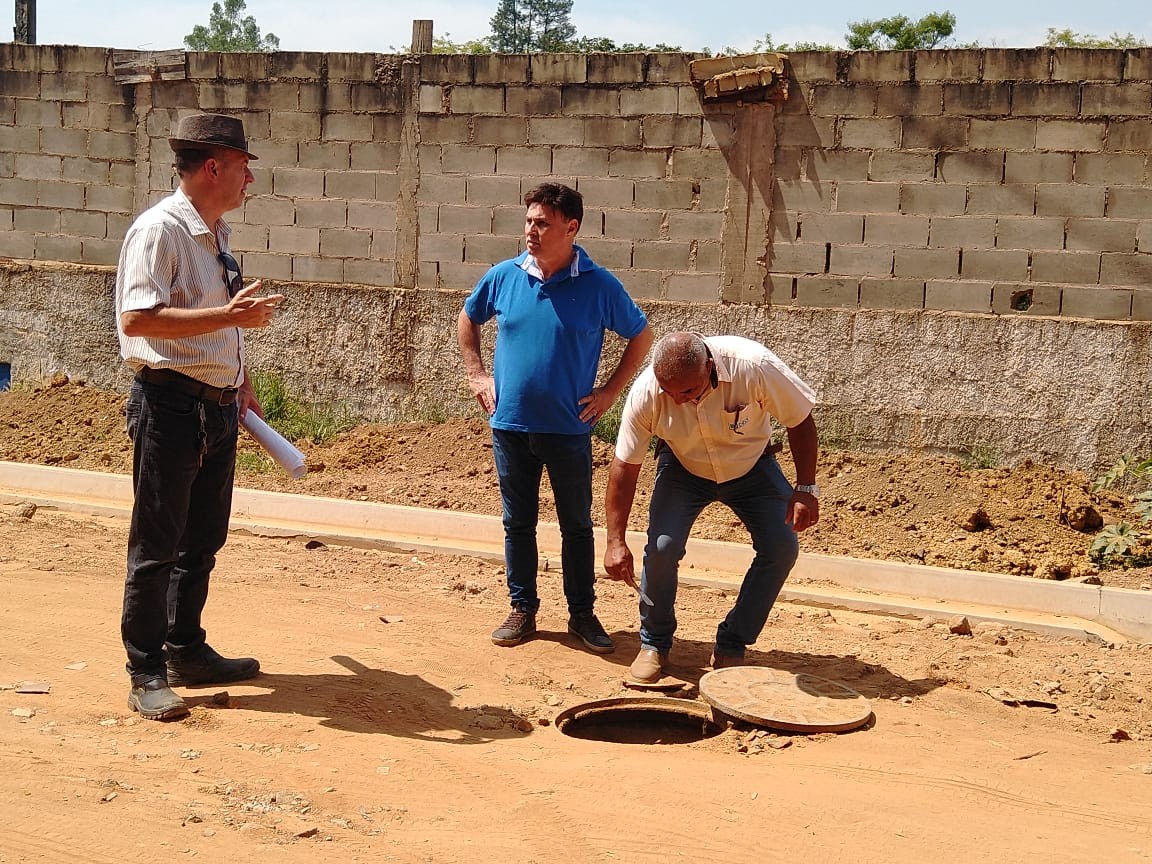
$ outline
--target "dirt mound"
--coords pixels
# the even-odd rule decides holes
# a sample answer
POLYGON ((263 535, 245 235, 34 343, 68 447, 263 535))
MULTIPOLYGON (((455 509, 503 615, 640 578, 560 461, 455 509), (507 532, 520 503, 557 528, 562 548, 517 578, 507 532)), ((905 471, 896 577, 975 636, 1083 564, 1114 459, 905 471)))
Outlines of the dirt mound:
MULTIPOLYGON (((1096 573, 1086 551, 1101 521, 1118 521, 1127 507, 1122 495, 1091 493, 1089 479, 1082 474, 1027 462, 1016 467, 966 468, 954 459, 822 450, 818 480, 823 490, 821 522, 801 536, 803 551, 1059 579, 1084 577, 1096 573)), ((500 504, 487 425, 479 416, 437 423, 371 424, 358 426, 321 445, 301 440, 311 471, 302 481, 292 481, 274 467, 250 438, 242 435, 237 484, 254 488, 498 515, 500 504)), ((131 473, 131 449, 124 432, 123 397, 58 378, 47 386, 0 393, 0 459, 123 473, 131 473)), ((705 510, 697 524, 695 537, 745 542, 746 530, 728 509, 715 504, 705 510)), ((595 520, 603 526, 603 495, 612 448, 597 440, 594 452, 595 520)), ((654 466, 649 459, 642 472, 631 527, 643 531, 654 466)), ((1152 581, 1146 571, 1108 571, 1100 575, 1106 584, 1140 588, 1152 581)), ((550 491, 544 488, 541 518, 555 519, 550 491)), ((791 463, 785 453, 781 461, 788 472, 791 463)))

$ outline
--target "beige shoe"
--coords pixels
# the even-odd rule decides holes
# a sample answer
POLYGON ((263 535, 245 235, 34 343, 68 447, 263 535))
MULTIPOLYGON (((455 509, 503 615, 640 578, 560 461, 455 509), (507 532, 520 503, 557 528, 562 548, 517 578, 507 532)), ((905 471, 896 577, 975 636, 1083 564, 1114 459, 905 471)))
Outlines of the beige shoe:
POLYGON ((661 653, 651 647, 642 647, 639 653, 631 665, 630 670, 630 675, 633 680, 643 683, 654 683, 660 679, 663 673, 663 666, 667 659, 667 653, 661 653))

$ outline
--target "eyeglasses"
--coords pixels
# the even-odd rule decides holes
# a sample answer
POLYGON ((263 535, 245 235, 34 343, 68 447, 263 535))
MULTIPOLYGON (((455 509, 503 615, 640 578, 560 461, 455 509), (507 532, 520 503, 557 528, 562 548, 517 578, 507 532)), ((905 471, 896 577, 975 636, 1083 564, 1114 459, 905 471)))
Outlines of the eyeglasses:
POLYGON ((235 296, 239 292, 243 286, 243 280, 240 265, 231 254, 221 251, 218 255, 218 259, 223 265, 225 269, 225 283, 228 288, 230 298, 235 296))

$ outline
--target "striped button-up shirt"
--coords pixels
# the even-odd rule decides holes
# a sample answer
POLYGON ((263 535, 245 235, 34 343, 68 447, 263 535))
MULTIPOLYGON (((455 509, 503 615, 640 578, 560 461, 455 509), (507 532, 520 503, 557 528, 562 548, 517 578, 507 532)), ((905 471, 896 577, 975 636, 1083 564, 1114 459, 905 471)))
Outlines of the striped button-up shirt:
MULTIPOLYGON (((217 257, 219 252, 228 252, 229 225, 221 218, 211 230, 181 189, 140 215, 128 231, 121 251, 116 282, 116 320, 126 311, 150 310, 163 306, 175 309, 202 309, 226 306, 230 299, 224 266, 217 257)), ((235 387, 242 383, 243 330, 230 327, 195 336, 176 338, 126 336, 118 326, 121 354, 133 371, 144 367, 173 369, 214 387, 235 387)))

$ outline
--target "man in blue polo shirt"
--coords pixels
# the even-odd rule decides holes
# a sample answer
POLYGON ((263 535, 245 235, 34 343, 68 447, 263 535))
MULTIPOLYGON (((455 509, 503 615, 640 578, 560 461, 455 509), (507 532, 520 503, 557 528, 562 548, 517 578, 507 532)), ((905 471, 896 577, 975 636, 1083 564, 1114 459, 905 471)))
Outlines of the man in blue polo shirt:
POLYGON ((492 636, 494 644, 512 647, 536 632, 538 555, 536 538, 541 474, 547 468, 562 536, 563 585, 569 612, 568 630, 595 653, 611 653, 615 646, 594 614, 595 551, 591 516, 591 429, 615 401, 642 364, 653 339, 644 316, 616 277, 595 263, 575 241, 584 214, 581 194, 561 184, 543 184, 524 195, 526 253, 494 266, 479 282, 458 316, 458 340, 472 392, 491 419, 494 458, 502 496, 506 568, 512 611, 492 636), (595 384, 606 329, 628 340, 617 368, 601 387, 595 384), (481 326, 495 317, 498 325, 492 375, 486 371, 480 348, 481 326))

